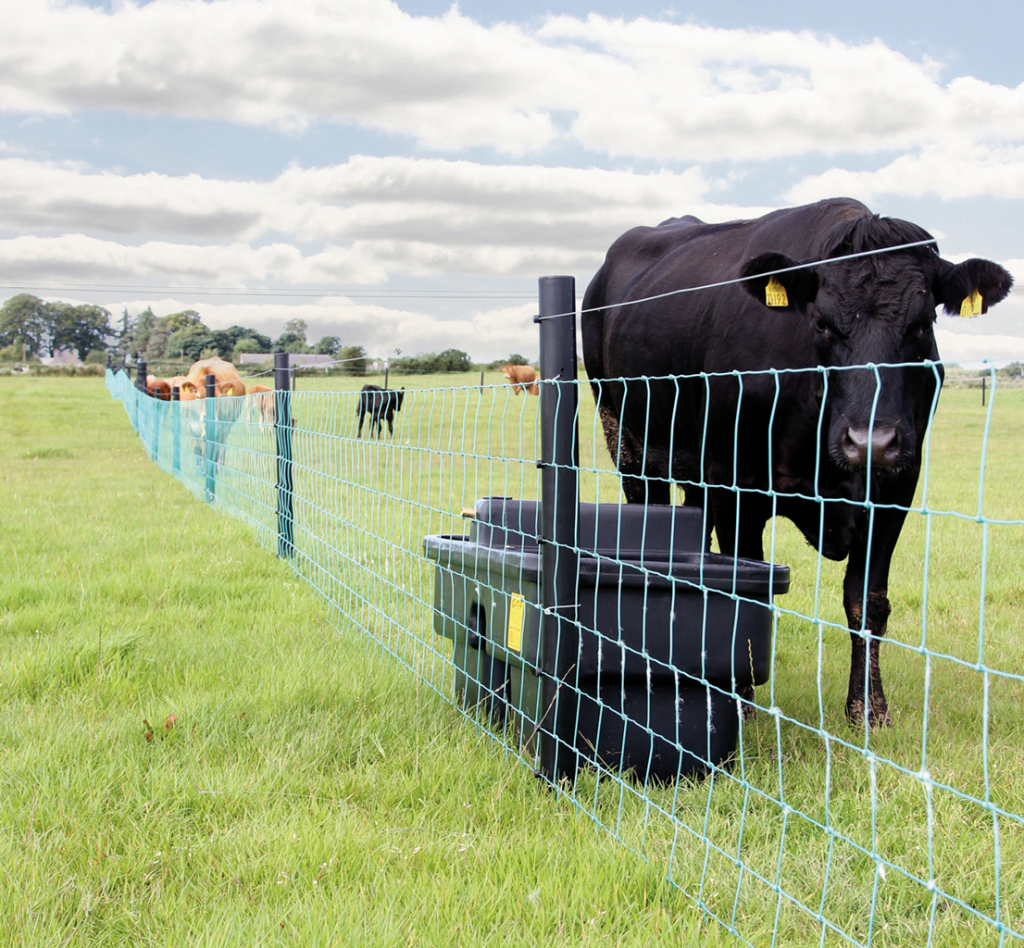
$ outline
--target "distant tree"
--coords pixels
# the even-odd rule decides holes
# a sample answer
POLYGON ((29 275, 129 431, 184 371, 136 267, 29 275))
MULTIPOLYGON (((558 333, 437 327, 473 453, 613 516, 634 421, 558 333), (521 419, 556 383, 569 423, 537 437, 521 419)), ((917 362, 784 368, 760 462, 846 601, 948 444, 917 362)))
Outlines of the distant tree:
POLYGON ((314 352, 317 354, 332 355, 336 355, 341 347, 341 341, 339 337, 335 336, 323 336, 314 346, 314 352))
POLYGON ((472 362, 469 356, 466 352, 455 349, 447 349, 440 353, 437 358, 438 367, 435 371, 442 372, 462 372, 469 371, 472 367, 472 362))
POLYGON ((491 371, 500 370, 505 364, 518 365, 531 365, 532 363, 522 355, 513 352, 510 356, 492 361, 486 364, 486 369, 491 371))
POLYGON ((172 330, 167 324, 165 319, 158 319, 150 333, 143 356, 150 363, 167 357, 167 348, 172 330))
POLYGON ((147 308, 134 317, 127 317, 127 330, 122 332, 117 345, 117 352, 120 358, 128 355, 133 356, 136 352, 145 353, 149 344, 149 337, 159 320, 148 306, 147 308))
POLYGON ((260 341, 250 336, 241 337, 236 343, 232 355, 232 361, 239 362, 241 355, 245 354, 266 352, 270 352, 270 345, 261 348, 260 341))
POLYGON ((200 323, 176 330, 168 339, 166 354, 168 358, 180 358, 191 361, 195 361, 203 357, 202 353, 206 350, 216 353, 212 332, 200 323))
POLYGON ((336 358, 343 361, 341 367, 344 374, 355 376, 365 376, 368 359, 365 349, 361 346, 348 346, 341 348, 334 354, 336 358))
POLYGON ((196 311, 192 309, 185 310, 167 315, 162 318, 170 333, 197 325, 202 325, 200 314, 196 311))
POLYGON ((284 334, 293 334, 301 339, 302 342, 305 343, 308 329, 307 323, 300 318, 293 318, 285 323, 283 328, 284 334))
POLYGON ((238 337, 230 330, 210 330, 210 336, 212 341, 211 346, 220 358, 228 360, 232 359, 234 348, 238 337))
POLYGON ((306 345, 304 337, 290 331, 286 331, 279 336, 273 343, 272 351, 277 352, 300 353, 308 353, 311 349, 306 345))
POLYGON ((75 350, 80 359, 84 360, 92 350, 104 350, 108 340, 113 334, 110 323, 111 313, 98 305, 88 304, 71 305, 60 303, 48 304, 48 312, 51 316, 50 339, 51 355, 61 350, 75 350))
POLYGON ((391 367, 397 372, 406 374, 447 373, 463 372, 471 370, 473 365, 467 353, 456 349, 449 349, 439 353, 426 353, 415 356, 398 358, 391 361, 391 367))
MULTIPOLYGON (((50 328, 51 316, 44 301, 30 294, 23 293, 8 299, 0 309, 0 347, 17 346, 19 350, 23 347, 28 356, 38 355, 49 347, 50 339, 50 328)), ((20 351, 16 358, 21 359, 22 355, 20 351)))
POLYGON ((255 340, 259 347, 256 351, 267 353, 271 352, 272 348, 272 341, 270 337, 252 329, 246 329, 240 338, 249 338, 255 340))
POLYGON ((230 326, 225 330, 216 330, 216 333, 221 333, 225 338, 230 339, 232 349, 237 348, 242 339, 250 339, 255 340, 257 348, 246 350, 252 352, 270 352, 270 336, 265 336, 246 326, 230 326))

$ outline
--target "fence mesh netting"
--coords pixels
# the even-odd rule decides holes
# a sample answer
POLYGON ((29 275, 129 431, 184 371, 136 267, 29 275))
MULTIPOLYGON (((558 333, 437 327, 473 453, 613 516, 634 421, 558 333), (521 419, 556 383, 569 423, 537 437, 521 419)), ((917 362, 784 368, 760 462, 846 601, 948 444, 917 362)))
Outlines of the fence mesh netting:
MULTIPOLYGON (((642 505, 626 505, 589 386, 581 385, 574 419, 579 431, 578 547, 557 552, 573 556, 575 575, 574 652, 554 690, 544 685, 540 523, 540 401, 499 385, 433 389, 422 378, 409 382, 391 435, 367 417, 359 435, 360 380, 325 381, 344 391, 292 391, 286 420, 270 395, 173 403, 150 398, 123 372, 107 372, 107 388, 122 401, 148 455, 198 497, 248 523, 268 550, 279 551, 279 428, 290 431, 291 510, 287 555, 296 573, 316 588, 338 630, 364 634, 493 735, 515 765, 536 767, 550 701, 565 702, 578 769, 557 790, 600 828, 648 862, 741 943, 753 945, 1001 945, 1024 942, 1024 493, 1022 483, 1024 392, 990 374, 985 406, 977 389, 944 390, 924 447, 924 465, 888 578, 891 613, 881 655, 892 726, 874 728, 846 716, 852 638, 843 604, 843 564, 823 557, 784 517, 771 516, 763 536, 764 564, 715 556, 700 507, 671 506, 641 517, 642 505)), ((762 496, 776 514, 781 484, 762 496)), ((856 501, 873 517, 871 496, 856 501)), ((741 495, 741 483, 720 485, 741 495)))

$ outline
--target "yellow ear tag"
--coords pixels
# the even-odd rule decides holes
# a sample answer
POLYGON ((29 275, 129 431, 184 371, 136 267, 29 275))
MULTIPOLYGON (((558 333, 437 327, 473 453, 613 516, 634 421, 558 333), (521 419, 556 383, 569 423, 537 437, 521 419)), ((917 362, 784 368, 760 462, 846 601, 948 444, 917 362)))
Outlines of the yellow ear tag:
POLYGON ((788 297, 785 287, 780 284, 774 276, 771 276, 765 288, 766 305, 770 307, 785 307, 789 306, 788 297))
POLYGON ((975 317, 982 314, 983 299, 978 289, 976 287, 970 296, 964 298, 961 306, 960 315, 962 318, 975 317))

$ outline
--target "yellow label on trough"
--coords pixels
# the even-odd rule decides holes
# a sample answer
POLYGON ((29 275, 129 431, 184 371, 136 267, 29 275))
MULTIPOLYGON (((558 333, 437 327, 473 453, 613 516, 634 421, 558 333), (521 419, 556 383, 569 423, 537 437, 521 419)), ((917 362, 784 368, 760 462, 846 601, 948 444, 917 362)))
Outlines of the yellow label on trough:
POLYGON ((766 300, 766 305, 770 307, 784 307, 788 306, 788 295, 785 287, 778 282, 775 276, 771 276, 766 286, 765 292, 766 300))
POLYGON ((982 313, 983 299, 978 289, 976 287, 972 292, 970 296, 964 298, 961 306, 960 315, 963 318, 979 316, 982 313))
POLYGON ((512 593, 510 597, 506 645, 509 650, 521 653, 522 643, 522 634, 525 611, 525 601, 522 595, 512 593))

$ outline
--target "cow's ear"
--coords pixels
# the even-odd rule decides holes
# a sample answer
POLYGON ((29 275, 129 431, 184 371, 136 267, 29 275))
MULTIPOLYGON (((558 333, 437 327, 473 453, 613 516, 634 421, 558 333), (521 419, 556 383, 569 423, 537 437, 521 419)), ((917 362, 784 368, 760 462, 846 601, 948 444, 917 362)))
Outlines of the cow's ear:
POLYGON ((775 308, 803 311, 818 293, 818 275, 812 268, 786 269, 798 266, 797 261, 782 253, 771 252, 760 255, 747 262, 740 274, 743 279, 742 287, 752 296, 764 305, 775 308), (787 270, 781 273, 772 273, 779 270, 787 270))
POLYGON ((1013 284, 1013 277, 1009 272, 994 262, 973 257, 954 266, 942 260, 933 285, 933 294, 937 302, 942 304, 947 314, 952 315, 974 316, 987 312, 989 306, 997 304, 1007 296, 1013 284))

